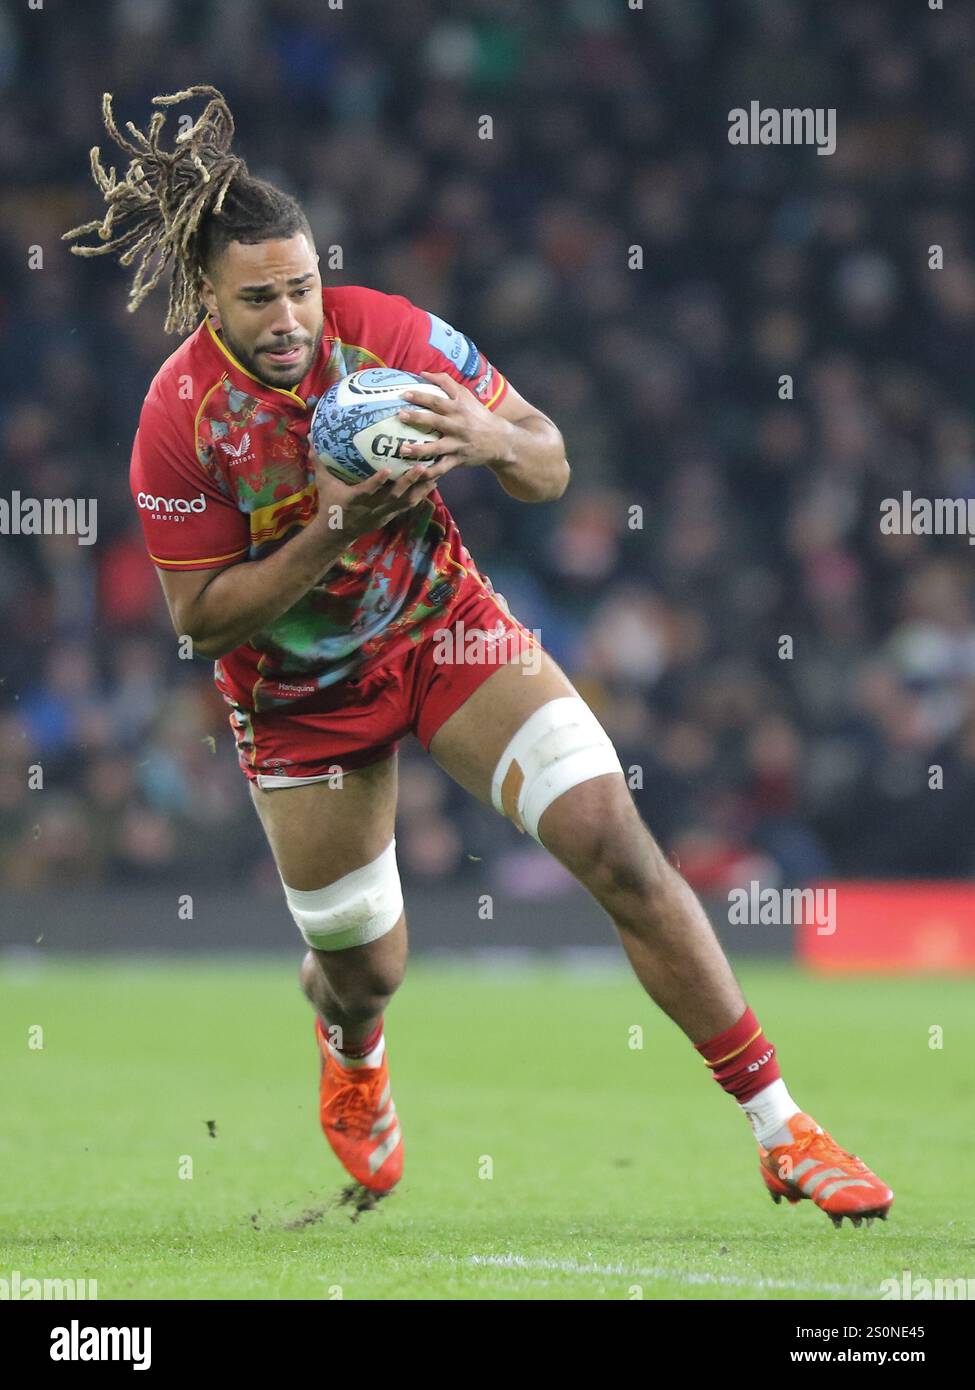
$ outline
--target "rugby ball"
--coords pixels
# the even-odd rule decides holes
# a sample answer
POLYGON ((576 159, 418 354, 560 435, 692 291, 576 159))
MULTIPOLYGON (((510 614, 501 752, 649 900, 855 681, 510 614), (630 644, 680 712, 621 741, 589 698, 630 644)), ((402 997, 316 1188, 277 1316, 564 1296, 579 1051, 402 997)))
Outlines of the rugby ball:
POLYGON ((400 456, 403 445, 442 437, 440 432, 422 430, 400 420, 397 415, 400 409, 421 408, 420 403, 402 400, 402 390, 418 387, 429 393, 446 397, 447 392, 416 374, 396 369, 383 367, 363 369, 349 374, 331 386, 316 403, 309 431, 309 446, 331 474, 350 484, 361 483, 385 467, 396 478, 420 462, 428 463, 433 461, 400 456))

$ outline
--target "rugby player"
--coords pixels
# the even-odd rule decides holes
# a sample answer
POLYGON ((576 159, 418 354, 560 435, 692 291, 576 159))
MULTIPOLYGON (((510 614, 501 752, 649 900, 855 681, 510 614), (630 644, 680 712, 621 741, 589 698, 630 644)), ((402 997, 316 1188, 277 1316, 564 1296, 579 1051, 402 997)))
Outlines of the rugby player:
POLYGON ((438 490, 443 475, 458 466, 488 468, 506 493, 526 503, 558 499, 570 480, 561 434, 463 334, 405 298, 363 287, 324 287, 311 226, 297 201, 251 173, 232 147, 234 119, 217 89, 201 86, 158 99, 148 130, 118 130, 107 94, 102 111, 109 134, 130 158, 125 175, 105 170, 96 147, 91 168, 108 206, 104 217, 65 233, 69 240, 97 232, 96 244, 71 248, 83 255, 112 254, 135 268, 128 308, 133 311, 171 270, 166 330, 188 336, 161 367, 146 395, 132 454, 131 489, 176 631, 214 662, 244 774, 276 862, 288 907, 306 943, 300 982, 315 1011, 322 1127, 337 1157, 368 1195, 387 1193, 402 1176, 404 1144, 390 1086, 382 1016, 404 973, 408 933, 395 857, 398 741, 411 732, 449 776, 551 852, 610 914, 641 986, 686 1035, 718 1083, 744 1109, 758 1144, 761 1176, 774 1201, 810 1199, 836 1222, 886 1216, 894 1195, 859 1159, 842 1149, 788 1094, 773 1048, 745 999, 695 895, 661 851, 636 811, 612 743, 569 680, 478 571, 438 490), (355 487, 335 479, 308 453, 307 434, 314 403, 338 378, 371 364, 421 373, 447 395, 410 391, 406 418, 443 436, 412 448, 415 466, 398 480, 384 470, 355 487), (469 643, 458 640, 461 660, 437 660, 438 638, 462 628, 506 641, 506 661, 469 660, 469 643), (161 144, 166 108, 202 96, 207 106, 169 150, 161 144))

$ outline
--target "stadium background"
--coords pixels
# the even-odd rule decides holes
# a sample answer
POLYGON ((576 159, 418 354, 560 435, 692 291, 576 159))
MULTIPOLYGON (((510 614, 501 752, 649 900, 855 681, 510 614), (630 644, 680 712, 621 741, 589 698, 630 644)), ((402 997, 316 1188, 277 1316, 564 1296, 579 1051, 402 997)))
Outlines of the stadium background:
MULTIPOLYGON (((162 335, 163 293, 127 315, 125 274, 113 263, 71 258, 59 234, 100 209, 88 171, 88 147, 101 143, 100 92, 113 90, 119 118, 144 122, 153 95, 208 81, 227 93, 250 168, 301 196, 322 247, 341 245, 345 266, 330 278, 403 294, 459 327, 564 432, 574 480, 561 502, 532 507, 510 501, 486 472, 454 471, 442 490, 480 567, 573 677, 642 781, 639 809, 695 887, 718 902, 739 882, 799 885, 826 877, 967 879, 975 866, 975 638, 971 551, 960 537, 882 537, 878 504, 888 495, 975 496, 970 374, 975 342, 975 272, 966 224, 975 16, 957 5, 932 18, 923 4, 647 0, 638 16, 621 0, 350 3, 337 13, 318 0, 128 0, 92 7, 47 4, 0 13, 0 460, 4 494, 98 498, 99 540, 0 538, 0 876, 5 941, 58 947, 298 945, 205 662, 181 663, 127 489, 128 456, 144 390, 175 341, 162 335), (770 106, 835 105, 837 152, 730 146, 727 111, 755 97, 770 106), (44 791, 28 789, 26 767, 43 765, 44 791), (493 114, 494 139, 475 138, 480 114, 493 114), (944 767, 944 790, 928 789, 928 767, 944 767), (795 400, 778 399, 782 373, 795 379, 795 400), (944 246, 945 269, 927 267, 932 243, 944 246), (28 270, 26 247, 41 246, 44 268, 28 270), (795 658, 779 660, 780 635, 793 637, 795 658), (193 919, 176 915, 182 894, 195 898, 193 919), (643 247, 643 269, 627 268, 630 246, 643 247)), ((610 944, 608 922, 551 859, 453 786, 411 740, 402 749, 398 850, 412 935, 419 945, 610 944), (481 894, 495 897, 494 920, 478 917, 481 894)), ((788 951, 788 932, 751 929, 733 944, 788 951)))

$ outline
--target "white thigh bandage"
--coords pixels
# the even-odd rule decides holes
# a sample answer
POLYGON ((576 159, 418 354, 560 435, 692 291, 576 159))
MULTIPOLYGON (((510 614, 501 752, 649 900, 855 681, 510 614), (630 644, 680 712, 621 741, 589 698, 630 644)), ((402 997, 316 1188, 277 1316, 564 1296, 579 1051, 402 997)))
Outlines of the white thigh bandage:
POLYGON ((497 765, 492 782, 492 798, 495 808, 513 821, 519 830, 526 830, 540 843, 538 829, 540 818, 549 805, 570 788, 604 774, 623 770, 612 743, 594 714, 579 695, 553 699, 535 711, 511 739, 497 765))
POLYGON ((374 941, 390 931, 396 924, 403 910, 403 897, 395 857, 395 838, 377 859, 321 889, 305 891, 283 885, 289 908, 305 940, 311 947, 322 950, 340 950, 374 941))

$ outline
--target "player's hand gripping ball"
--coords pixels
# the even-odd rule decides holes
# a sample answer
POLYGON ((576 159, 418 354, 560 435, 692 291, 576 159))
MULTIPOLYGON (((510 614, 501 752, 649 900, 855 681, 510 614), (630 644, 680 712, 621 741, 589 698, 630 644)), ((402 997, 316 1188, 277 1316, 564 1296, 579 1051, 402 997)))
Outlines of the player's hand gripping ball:
POLYGON ((315 406, 309 433, 310 449, 324 464, 329 473, 352 485, 364 481, 382 469, 388 469, 394 479, 417 465, 418 459, 401 456, 403 446, 442 437, 440 432, 420 429, 399 419, 398 412, 412 407, 401 395, 402 390, 420 387, 426 392, 446 398, 447 392, 414 373, 384 367, 360 370, 341 379, 324 393, 315 406))

